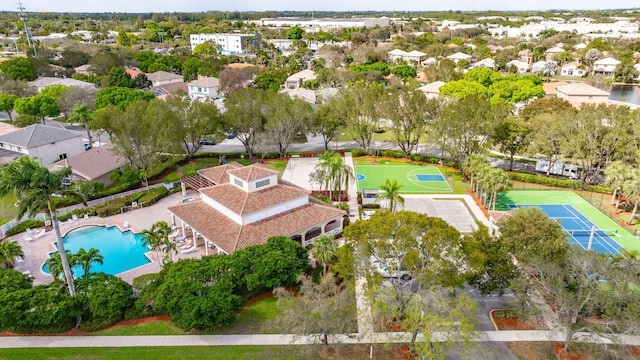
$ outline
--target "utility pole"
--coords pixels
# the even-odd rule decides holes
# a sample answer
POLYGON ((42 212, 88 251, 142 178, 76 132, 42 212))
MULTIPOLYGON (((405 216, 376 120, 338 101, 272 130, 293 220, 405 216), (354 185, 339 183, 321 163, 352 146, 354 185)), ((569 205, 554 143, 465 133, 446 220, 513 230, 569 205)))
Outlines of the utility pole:
POLYGON ((25 12, 25 8, 21 2, 17 2, 18 6, 20 21, 22 21, 24 26, 25 34, 27 38, 28 45, 33 47, 34 53, 34 57, 38 56, 37 55, 36 47, 35 42, 31 39, 31 35, 27 26, 26 20, 27 20, 26 14, 25 12))

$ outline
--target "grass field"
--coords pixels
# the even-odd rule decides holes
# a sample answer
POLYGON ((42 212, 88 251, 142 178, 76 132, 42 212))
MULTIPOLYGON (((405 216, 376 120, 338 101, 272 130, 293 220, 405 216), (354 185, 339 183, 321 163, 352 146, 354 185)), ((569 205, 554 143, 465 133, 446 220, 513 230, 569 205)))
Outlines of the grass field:
POLYGON ((567 190, 558 190, 536 191, 524 190, 526 191, 509 191, 504 193, 500 193, 497 200, 497 210, 508 210, 508 204, 515 204, 522 205, 567 204, 571 205, 579 211, 594 224, 601 229, 610 230, 616 230, 619 235, 614 238, 621 246, 627 250, 635 250, 640 251, 640 241, 615 221, 611 219, 573 191, 567 190))
POLYGON ((436 166, 428 165, 356 165, 355 169, 357 180, 358 191, 365 189, 376 189, 385 184, 386 179, 395 179, 402 187, 399 192, 404 193, 448 193, 453 192, 445 177, 436 166))

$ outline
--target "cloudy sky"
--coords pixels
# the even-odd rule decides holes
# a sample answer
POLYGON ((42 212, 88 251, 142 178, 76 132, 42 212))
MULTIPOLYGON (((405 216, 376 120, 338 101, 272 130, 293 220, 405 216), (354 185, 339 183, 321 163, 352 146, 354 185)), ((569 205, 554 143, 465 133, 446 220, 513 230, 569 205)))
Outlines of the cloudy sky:
MULTIPOLYGON (((561 8, 570 10, 581 9, 601 9, 612 8, 616 9, 640 7, 640 0, 618 0, 612 1, 590 0, 545 0, 525 1, 503 0, 450 0, 446 1, 426 0, 398 0, 394 1, 384 0, 232 0, 115 0, 21 0, 27 11, 32 12, 183 12, 194 12, 216 10, 226 11, 301 10, 318 10, 332 11, 355 10, 385 10, 392 11, 421 10, 425 11, 437 10, 544 10, 561 8)), ((16 2, 7 0, 0 3, 0 10, 7 11, 16 11, 16 2)))

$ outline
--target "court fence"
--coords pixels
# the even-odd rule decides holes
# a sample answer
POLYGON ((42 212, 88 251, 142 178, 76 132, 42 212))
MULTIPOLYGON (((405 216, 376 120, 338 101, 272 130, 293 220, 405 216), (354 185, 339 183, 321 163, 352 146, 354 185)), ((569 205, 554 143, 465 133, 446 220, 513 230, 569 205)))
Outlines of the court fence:
POLYGON ((640 231, 633 226, 628 224, 626 220, 620 216, 615 214, 613 209, 610 205, 611 198, 608 194, 600 193, 596 193, 588 191, 582 190, 575 190, 574 192, 580 196, 585 200, 595 207, 612 220, 640 239, 640 231))

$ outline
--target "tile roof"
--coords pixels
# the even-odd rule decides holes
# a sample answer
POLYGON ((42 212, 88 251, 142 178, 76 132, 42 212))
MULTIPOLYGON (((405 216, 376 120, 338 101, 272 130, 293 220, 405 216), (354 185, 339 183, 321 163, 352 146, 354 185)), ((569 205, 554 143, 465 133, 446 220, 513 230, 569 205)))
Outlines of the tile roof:
POLYGON ((237 169, 228 170, 229 173, 243 180, 248 182, 268 177, 279 173, 266 167, 259 164, 255 164, 250 166, 237 168, 237 169))
POLYGON ((205 237, 216 244, 223 250, 228 253, 254 245, 265 244, 268 238, 274 236, 292 236, 307 231, 313 227, 322 225, 327 222, 342 217, 346 212, 323 203, 311 203, 264 219, 254 223, 242 226, 236 223, 200 200, 196 200, 171 207, 167 209, 205 237))
POLYGON ((179 75, 164 71, 157 71, 152 73, 148 73, 147 76, 148 80, 152 81, 153 82, 161 81, 174 80, 180 78, 180 79, 184 78, 180 75, 179 75))
POLYGON ((36 87, 40 89, 52 85, 77 86, 90 87, 95 87, 95 84, 74 79, 70 78, 43 77, 40 77, 28 83, 30 84, 28 85, 36 87))
POLYGON ((34 124, 13 132, 0 136, 0 143, 5 143, 19 146, 25 148, 31 148, 50 143, 64 140, 76 137, 81 137, 83 133, 70 130, 60 127, 37 124, 34 124))
POLYGON ((227 171, 228 170, 245 167, 237 162, 232 162, 227 164, 205 169, 199 170, 196 172, 200 175, 206 178, 216 184, 229 183, 229 177, 227 171))
POLYGON ((228 183, 200 189, 200 192, 204 195, 209 197, 217 202, 222 204, 235 213, 241 215, 248 215, 270 207, 275 206, 281 203, 308 195, 307 191, 297 187, 280 184, 268 187, 259 191, 247 192, 232 184, 228 183))
POLYGON ((189 83, 188 82, 188 86, 192 86, 209 88, 214 87, 219 87, 220 83, 218 78, 212 77, 208 77, 204 76, 200 78, 189 83))
POLYGON ((557 92, 572 96, 605 96, 609 97, 610 93, 587 84, 583 83, 572 83, 567 85, 562 86, 558 86, 556 89, 557 92))
POLYGON ((88 180, 93 180, 114 170, 123 166, 127 163, 126 159, 113 153, 114 144, 107 144, 107 145, 96 147, 72 157, 56 162, 48 168, 52 169, 56 169, 67 166, 71 166, 74 173, 79 175, 88 180))

